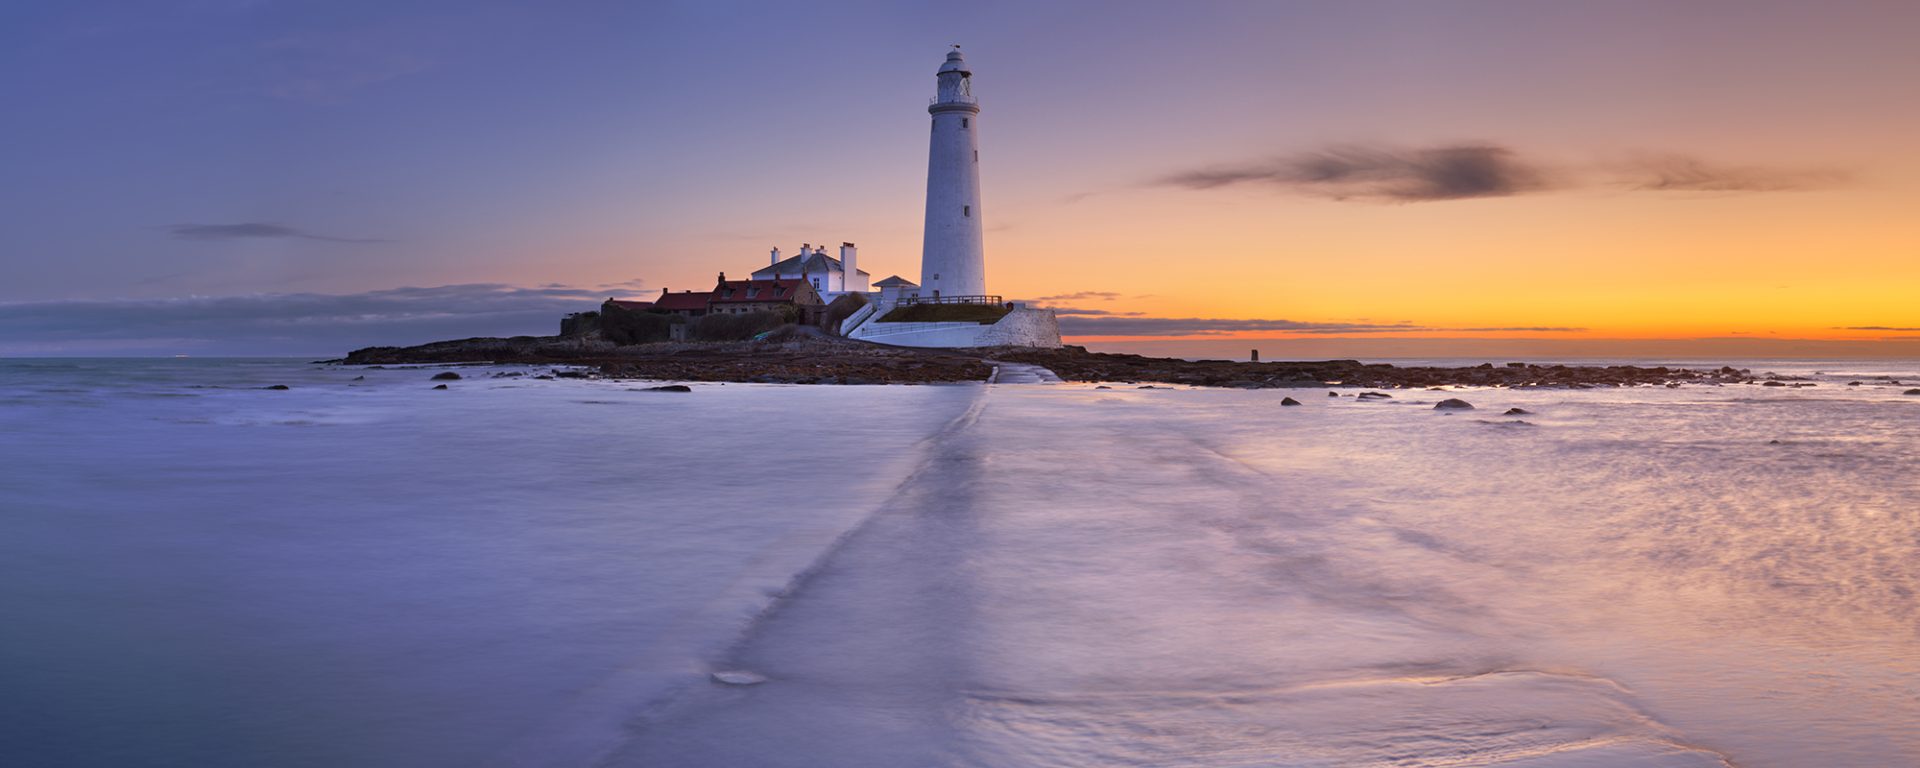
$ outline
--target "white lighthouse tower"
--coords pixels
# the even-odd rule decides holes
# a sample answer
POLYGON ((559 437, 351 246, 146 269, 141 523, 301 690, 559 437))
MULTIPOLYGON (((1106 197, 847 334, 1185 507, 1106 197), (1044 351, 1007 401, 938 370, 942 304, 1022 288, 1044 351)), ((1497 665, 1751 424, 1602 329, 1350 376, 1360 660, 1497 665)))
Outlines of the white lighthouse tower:
MULTIPOLYGON (((915 305, 929 302, 987 304, 977 133, 979 108, 971 92, 970 72, 957 45, 937 72, 938 92, 928 110, 932 119, 922 260, 922 282, 917 286, 895 275, 876 283, 883 290, 870 296, 871 303, 844 319, 838 331, 849 338, 896 346, 944 348, 967 348, 1008 346, 1054 348, 1062 346, 1055 310, 1008 303, 991 313, 972 312, 916 311, 915 305), (983 324, 982 314, 999 314, 998 320, 983 324)), ((852 269, 850 250, 846 268, 852 269)))
POLYGON ((928 109, 932 119, 923 246, 921 297, 985 296, 986 292, 977 131, 979 107, 971 93, 969 70, 956 44, 937 73, 937 96, 928 109))

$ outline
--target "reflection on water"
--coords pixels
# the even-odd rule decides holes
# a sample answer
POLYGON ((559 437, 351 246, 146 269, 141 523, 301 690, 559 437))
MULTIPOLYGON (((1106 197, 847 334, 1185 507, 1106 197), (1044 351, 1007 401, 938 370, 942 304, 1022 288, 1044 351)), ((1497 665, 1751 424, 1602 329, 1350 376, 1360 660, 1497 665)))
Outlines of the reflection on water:
POLYGON ((1403 392, 1388 403, 1317 397, 1283 410, 1275 392, 996 388, 974 427, 937 449, 924 473, 725 661, 773 679, 749 691, 710 687, 642 720, 621 764, 648 765, 687 759, 762 765, 1183 765, 1872 766, 1920 762, 1920 631, 1913 590, 1920 585, 1920 540, 1914 533, 1920 406, 1889 388, 1824 388, 1779 394, 1761 388, 1403 392), (1448 395, 1472 400, 1486 416, 1445 415, 1430 406, 1448 395), (1529 409, 1532 429, 1501 429, 1507 407, 1529 409))

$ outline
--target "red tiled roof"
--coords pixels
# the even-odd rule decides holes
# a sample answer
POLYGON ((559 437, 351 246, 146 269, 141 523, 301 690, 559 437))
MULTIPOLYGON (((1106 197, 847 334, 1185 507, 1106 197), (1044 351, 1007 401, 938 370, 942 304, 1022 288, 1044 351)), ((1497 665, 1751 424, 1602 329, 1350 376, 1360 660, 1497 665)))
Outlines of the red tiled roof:
POLYGON ((794 301, 797 287, 802 286, 802 281, 794 279, 786 280, 730 280, 720 283, 710 296, 713 303, 720 304, 729 303, 794 301))
POLYGON ((663 295, 652 304, 654 308, 668 311, 703 310, 707 308, 709 300, 713 298, 713 294, 709 292, 700 292, 684 291, 680 293, 669 293, 663 290, 663 295))

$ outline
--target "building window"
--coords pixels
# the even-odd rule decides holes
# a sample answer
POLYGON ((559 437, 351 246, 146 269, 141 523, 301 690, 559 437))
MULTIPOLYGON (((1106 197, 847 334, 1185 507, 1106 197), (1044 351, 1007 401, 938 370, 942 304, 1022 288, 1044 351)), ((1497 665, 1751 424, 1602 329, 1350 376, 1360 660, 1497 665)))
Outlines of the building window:
POLYGON ((970 205, 966 205, 968 206, 963 206, 963 217, 970 217, 970 205))
POLYGON ((978 159, 978 149, 973 150, 973 159, 977 164, 978 159))
POLYGON ((967 128, 969 125, 969 119, 962 117, 962 128, 967 128))

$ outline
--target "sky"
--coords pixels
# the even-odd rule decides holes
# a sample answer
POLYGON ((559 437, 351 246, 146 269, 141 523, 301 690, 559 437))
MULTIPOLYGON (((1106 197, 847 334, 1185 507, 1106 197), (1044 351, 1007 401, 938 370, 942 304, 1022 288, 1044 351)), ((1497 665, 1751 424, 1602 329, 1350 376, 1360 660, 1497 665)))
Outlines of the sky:
POLYGON ((1920 356, 1920 4, 1908 2, 1070 2, 869 3, 247 0, 19 0, 0 12, 0 355, 319 354, 453 337, 553 333, 560 317, 611 296, 641 298, 764 266, 769 248, 856 241, 864 270, 918 279, 929 97, 947 45, 963 44, 978 98, 989 290, 1058 309, 1068 341, 1159 349, 1260 347, 1320 356, 1488 354, 1694 354, 1920 356))

